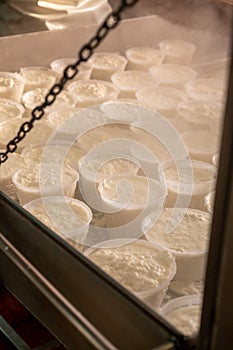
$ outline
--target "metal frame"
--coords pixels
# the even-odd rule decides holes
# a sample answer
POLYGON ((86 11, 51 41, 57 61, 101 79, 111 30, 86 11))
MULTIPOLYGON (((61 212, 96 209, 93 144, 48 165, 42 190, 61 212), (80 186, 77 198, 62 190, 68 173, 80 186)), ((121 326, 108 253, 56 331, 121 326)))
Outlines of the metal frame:
MULTIPOLYGON (((215 205, 212 226, 211 238, 208 259, 203 306, 202 319, 199 340, 199 350, 213 349, 214 350, 232 348, 233 344, 233 334, 232 330, 233 322, 233 277, 232 273, 233 269, 233 177, 233 43, 232 41, 231 56, 231 64, 229 78, 228 93, 223 130, 221 153, 216 192, 215 205)), ((232 39, 233 37, 233 27, 232 29, 232 39)))
MULTIPOLYGON (((9 324, 1 315, 0 317, 0 336, 1 334, 16 348, 14 349, 21 350, 32 350, 18 334, 9 324)), ((56 348, 59 344, 57 340, 53 339, 48 342, 47 343, 35 348, 32 349, 36 350, 51 350, 56 348)))

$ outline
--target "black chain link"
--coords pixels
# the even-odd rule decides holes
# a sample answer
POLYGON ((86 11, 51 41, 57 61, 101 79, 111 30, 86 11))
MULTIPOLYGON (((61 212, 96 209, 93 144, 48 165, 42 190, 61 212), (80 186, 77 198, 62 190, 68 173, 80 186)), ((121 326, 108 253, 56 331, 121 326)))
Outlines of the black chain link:
POLYGON ((17 144, 27 135, 33 127, 35 121, 39 120, 43 117, 44 113, 44 109, 48 106, 52 105, 55 101, 57 96, 60 94, 68 80, 72 80, 79 71, 78 67, 82 62, 86 62, 91 57, 95 50, 106 36, 109 32, 117 26, 121 20, 121 16, 123 11, 128 7, 134 6, 139 0, 121 0, 121 1, 117 9, 111 12, 106 18, 102 24, 97 31, 95 36, 90 39, 89 42, 82 46, 78 54, 78 60, 72 64, 68 65, 64 70, 63 75, 58 83, 52 86, 45 98, 43 103, 32 110, 32 115, 31 119, 27 122, 23 123, 20 127, 16 137, 9 141, 6 147, 5 151, 0 153, 0 165, 5 162, 8 158, 8 154, 15 152, 17 148, 17 144))

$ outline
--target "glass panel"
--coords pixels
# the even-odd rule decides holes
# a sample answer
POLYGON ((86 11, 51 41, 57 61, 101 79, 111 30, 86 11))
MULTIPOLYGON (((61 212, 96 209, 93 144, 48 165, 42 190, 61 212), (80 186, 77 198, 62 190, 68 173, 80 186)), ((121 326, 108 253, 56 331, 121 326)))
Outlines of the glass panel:
MULTIPOLYGON (((74 81, 69 83, 53 105, 47 108, 45 116, 19 145, 18 152, 9 156, 9 160, 1 166, 0 189, 26 209, 70 244, 170 322, 186 335, 192 335, 198 331, 213 209, 228 80, 230 59, 230 20, 228 4, 183 7, 176 11, 171 2, 168 15, 159 3, 150 10, 162 15, 124 22, 105 42, 100 52, 92 57, 89 63, 83 65, 74 81)), ((60 37, 56 32, 42 33, 36 36, 38 54, 29 58, 21 56, 17 62, 11 58, 3 63, 1 79, 4 85, 0 91, 0 142, 2 150, 15 134, 22 122, 28 119, 33 108, 42 102, 47 90, 59 77, 66 65, 74 61, 78 35, 81 44, 92 32, 91 28, 60 32, 60 37), (58 38, 64 45, 64 49, 56 47, 58 38)), ((15 41, 14 48, 10 39, 0 41, 0 46, 7 52, 11 47, 11 57, 18 56, 22 46, 32 51, 35 39, 30 35, 15 41)), ((133 16, 143 12, 137 7, 133 16)))

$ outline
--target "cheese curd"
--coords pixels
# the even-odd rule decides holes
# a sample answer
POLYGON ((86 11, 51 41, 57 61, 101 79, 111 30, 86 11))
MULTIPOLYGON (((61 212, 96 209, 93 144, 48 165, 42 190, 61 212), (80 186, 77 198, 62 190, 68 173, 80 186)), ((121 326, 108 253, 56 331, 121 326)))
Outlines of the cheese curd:
POLYGON ((79 108, 71 108, 67 109, 60 109, 49 114, 48 119, 49 123, 55 128, 56 126, 56 139, 60 139, 72 141, 74 142, 85 134, 85 132, 92 130, 98 125, 101 129, 104 125, 106 121, 106 117, 103 113, 98 110, 94 108, 83 109, 79 108))
POLYGON ((22 155, 21 155, 17 153, 15 153, 8 155, 9 157, 8 159, 5 163, 1 164, 0 173, 0 180, 7 179, 11 178, 17 170, 23 167, 27 166, 28 163, 27 162, 22 155))
POLYGON ((200 125, 200 127, 202 127, 206 125, 210 127, 212 123, 218 123, 218 124, 222 121, 223 111, 223 105, 219 103, 214 103, 194 101, 188 101, 181 103, 179 107, 178 108, 178 115, 182 116, 185 120, 193 125, 200 125))
POLYGON ((193 306, 181 307, 173 310, 166 314, 165 316, 167 320, 183 334, 187 336, 190 336, 195 334, 198 333, 200 325, 201 311, 201 306, 199 305, 195 305, 193 306))
MULTIPOLYGON (((25 147, 33 146, 34 147, 41 146, 45 145, 53 130, 52 129, 48 124, 46 121, 37 121, 37 122, 31 130, 27 135, 20 143, 18 147, 19 151, 20 151, 25 147)), ((28 122, 28 119, 24 118, 21 119, 17 118, 19 119, 12 120, 5 122, 0 123, 0 143, 3 145, 8 144, 9 140, 14 138, 17 134, 21 125, 25 122, 28 122)))
POLYGON ((214 154, 212 158, 212 162, 214 166, 218 167, 219 166, 219 162, 220 154, 218 153, 219 154, 214 154))
POLYGON ((100 108, 105 114, 108 122, 120 123, 124 123, 126 128, 129 124, 140 124, 141 114, 142 116, 142 110, 138 108, 138 104, 137 100, 124 99, 120 99, 113 102, 112 101, 103 103, 100 108))
POLYGON ((166 282, 167 285, 174 273, 174 259, 172 255, 157 247, 152 245, 147 245, 137 241, 130 244, 107 249, 105 248, 95 250, 89 254, 87 251, 88 258, 121 284, 134 293, 140 293, 157 288, 166 282))
POLYGON ((204 282, 202 281, 171 281, 170 285, 169 286, 169 292, 178 297, 193 295, 202 295, 204 290, 204 282))
POLYGON ((148 87, 148 88, 141 89, 136 92, 136 97, 140 104, 153 110, 157 111, 166 117, 174 117, 176 114, 176 110, 179 105, 186 100, 186 95, 177 89, 163 87, 163 88, 148 87))
POLYGON ((42 168, 39 164, 32 167, 28 167, 20 170, 15 174, 14 178, 14 182, 18 184, 28 188, 35 189, 42 187, 48 187, 56 186, 59 181, 61 175, 62 177, 62 182, 64 185, 68 183, 73 183, 71 182, 77 181, 77 172, 73 169, 69 167, 63 167, 61 172, 59 166, 54 167, 44 164, 42 168))
POLYGON ((20 74, 8 72, 0 72, 0 98, 4 98, 17 101, 18 102, 20 102, 21 98, 24 88, 25 83, 24 79, 20 76, 20 74))
POLYGON ((10 197, 15 200, 17 200, 16 191, 16 189, 12 181, 12 177, 16 171, 23 167, 25 167, 27 164, 26 160, 19 154, 15 153, 11 154, 10 154, 8 159, 6 163, 1 164, 0 173, 0 191, 4 192, 6 194, 10 197))
POLYGON ((127 159, 115 158, 114 160, 114 156, 108 157, 101 156, 97 158, 88 156, 80 160, 79 170, 80 176, 79 187, 81 191, 82 195, 84 199, 92 208, 99 209, 99 211, 103 211, 102 203, 100 203, 100 197, 97 191, 97 186, 102 179, 109 178, 112 176, 117 176, 135 174, 137 173, 139 166, 135 163, 127 159))
POLYGON ((111 76, 115 73, 119 71, 123 71, 125 68, 127 64, 127 59, 118 53, 99 52, 101 53, 96 53, 90 58, 90 62, 93 68, 91 77, 93 79, 110 80, 111 76))
POLYGON ((225 91, 226 85, 225 87, 224 81, 216 79, 204 79, 198 78, 186 83, 186 86, 185 86, 187 94, 192 98, 196 100, 214 102, 223 102, 226 96, 225 91))
POLYGON ((44 67, 25 67, 20 69, 20 72, 23 77, 25 81, 24 92, 38 88, 44 88, 48 89, 52 87, 52 86, 55 82, 57 78, 57 73, 52 70, 48 68, 44 67))
POLYGON ((152 66, 158 65, 162 63, 164 56, 160 51, 154 48, 150 47, 134 47, 127 50, 126 51, 126 58, 127 56, 129 62, 127 68, 130 70, 146 70, 146 71, 152 66))
POLYGON ((68 90, 73 97, 75 98, 77 107, 87 107, 102 103, 108 100, 113 100, 117 98, 119 93, 118 89, 108 82, 99 80, 89 80, 77 81, 72 83, 68 86, 68 90))
POLYGON ((158 245, 172 253, 176 259, 177 269, 175 277, 176 280, 184 280, 189 281, 202 280, 205 274, 205 270, 208 247, 211 221, 211 217, 208 213, 193 209, 175 208, 173 213, 173 208, 164 208, 157 222, 151 224, 147 217, 142 225, 142 229, 145 234, 145 236, 149 241, 158 245), (177 219, 181 219, 181 222, 177 222, 177 219))
POLYGON ((30 163, 48 163, 52 165, 56 164, 60 164, 64 162, 64 164, 70 166, 76 170, 78 169, 78 163, 80 158, 84 156, 85 152, 79 148, 74 146, 70 146, 63 144, 57 144, 55 145, 47 145, 46 147, 28 148, 23 150, 22 153, 23 157, 30 163))
POLYGON ((216 173, 215 168, 208 164, 205 164, 208 166, 203 165, 203 163, 197 162, 192 162, 191 167, 192 165, 192 173, 188 170, 186 171, 188 164, 186 161, 182 161, 184 162, 179 162, 179 167, 181 170, 178 178, 178 172, 175 163, 172 164, 172 165, 165 169, 164 173, 165 177, 166 178, 170 181, 176 181, 180 180, 181 182, 188 183, 193 182, 197 183, 210 181, 216 178, 216 173))
MULTIPOLYGON (((69 65, 74 63, 77 59, 75 58, 60 58, 51 62, 50 65, 52 69, 53 70, 59 74, 62 74, 65 68, 69 65)), ((92 69, 92 67, 90 63, 88 62, 82 62, 78 67, 78 71, 77 75, 72 79, 75 80, 80 80, 89 79, 91 75, 92 69)))
POLYGON ((163 65, 152 67, 149 70, 149 71, 159 85, 166 85, 174 87, 181 88, 183 87, 185 83, 191 80, 196 76, 196 72, 192 69, 185 66, 172 64, 161 64, 163 65))
POLYGON ((52 127, 55 128, 62 124, 70 118, 72 118, 74 115, 83 110, 80 108, 74 108, 69 107, 65 108, 63 107, 48 114, 47 118, 52 127))
MULTIPOLYGON (((107 123, 107 126, 103 128, 104 127, 98 127, 90 129, 89 131, 80 136, 77 140, 77 145, 83 149, 87 152, 92 148, 105 142, 106 141, 116 139, 119 139, 119 144, 122 137, 124 139, 135 140, 135 137, 131 131, 126 129, 121 128, 116 125, 108 125, 107 123)), ((107 142, 106 142, 106 146, 107 146, 107 142)))
POLYGON ((184 40, 170 39, 166 39, 168 40, 163 40, 159 42, 159 47, 161 51, 165 56, 165 60, 164 61, 168 63, 174 63, 187 64, 191 63, 192 58, 196 50, 196 45, 190 42, 184 40))
POLYGON ((148 206, 152 205, 152 203, 163 202, 163 200, 166 195, 166 190, 164 186, 159 182, 142 176, 126 176, 121 178, 115 177, 104 179, 100 184, 98 188, 102 198, 108 202, 119 207, 119 208, 125 204, 130 208, 148 206))
MULTIPOLYGON (((36 88, 36 89, 25 92, 22 97, 22 101, 25 107, 28 111, 29 114, 36 106, 41 105, 44 101, 48 91, 46 88, 36 88)), ((75 105, 75 101, 73 97, 66 91, 62 91, 56 98, 56 100, 53 105, 46 107, 46 111, 47 113, 52 111, 58 109, 66 107, 71 107, 75 105)))
POLYGON ((36 200, 26 204, 24 207, 26 209, 33 215, 50 228, 56 232, 60 233, 67 234, 71 231, 77 231, 82 227, 82 233, 87 232, 87 226, 90 222, 92 218, 92 214, 88 206, 86 206, 83 202, 66 197, 67 198, 59 197, 49 197, 42 200, 36 200))
POLYGON ((114 85, 120 90, 121 90, 120 97, 121 98, 135 98, 135 94, 138 89, 149 86, 155 86, 156 82, 150 74, 146 72, 142 71, 132 70, 128 70, 130 71, 125 71, 116 73, 112 75, 111 79, 114 85))
POLYGON ((21 205, 41 197, 56 196, 60 196, 64 194, 68 197, 73 197, 75 192, 76 185, 78 180, 78 173, 73 169, 67 166, 63 167, 54 165, 52 168, 50 164, 43 164, 42 166, 33 164, 34 166, 28 167, 20 170, 16 172, 12 178, 13 183, 16 186, 17 196, 21 205))
POLYGON ((172 230, 172 231, 167 234, 168 224, 175 227, 176 223, 171 221, 173 208, 164 208, 162 213, 159 219, 155 224, 146 234, 146 238, 154 243, 158 244, 164 248, 180 253, 185 252, 206 251, 208 247, 210 230, 211 221, 211 217, 208 213, 197 210, 192 209, 188 209, 179 225, 172 230))
POLYGON ((23 115, 25 110, 23 106, 19 103, 15 101, 3 98, 0 98, 0 122, 8 121, 10 119, 21 118, 23 115))
MULTIPOLYGON (((173 158, 172 152, 166 147, 170 142, 166 143, 166 139, 164 139, 165 134, 158 129, 156 134, 151 133, 145 129, 141 127, 130 126, 130 130, 131 130, 134 137, 139 144, 138 146, 135 144, 131 146, 133 156, 140 160, 144 161, 150 160, 150 164, 153 156, 154 157, 153 162, 158 164, 165 161, 173 158), (150 153, 152 154, 150 157, 150 153)), ((179 149, 179 158, 182 159, 186 158, 188 154, 187 150, 183 149, 179 149)), ((174 151, 175 158, 177 158, 178 151, 175 148, 176 145, 174 141, 174 145, 171 150, 174 151)), ((174 134, 178 137, 180 135, 174 134)))
POLYGON ((206 210, 212 214, 213 212, 215 201, 215 191, 213 191, 209 193, 205 196, 204 201, 204 206, 206 210))
POLYGON ((125 174, 136 174, 138 170, 138 165, 131 161, 126 159, 120 159, 122 158, 107 160, 103 157, 104 158, 91 158, 83 159, 81 160, 80 171, 81 169, 89 173, 98 174, 100 178, 108 176, 120 175, 125 174))
POLYGON ((165 178, 168 189, 173 192, 182 194, 187 195, 198 195, 205 194, 209 192, 215 188, 217 173, 216 168, 212 165, 208 163, 203 162, 194 160, 193 161, 187 160, 177 160, 176 162, 172 161, 166 161, 161 164, 161 169, 165 178))

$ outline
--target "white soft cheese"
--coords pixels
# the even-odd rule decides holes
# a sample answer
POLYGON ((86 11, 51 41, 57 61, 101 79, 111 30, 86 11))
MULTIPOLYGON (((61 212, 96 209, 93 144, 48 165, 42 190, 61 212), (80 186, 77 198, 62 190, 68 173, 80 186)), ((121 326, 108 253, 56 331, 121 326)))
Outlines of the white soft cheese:
POLYGON ((97 82, 93 83, 89 82, 90 83, 82 82, 75 88, 74 92, 83 96, 83 98, 98 98, 105 97, 107 93, 107 88, 103 83, 97 82))
MULTIPOLYGON (((77 143, 82 148, 87 151, 88 151, 93 147, 105 142, 106 141, 115 139, 119 138, 132 139, 136 139, 133 133, 127 129, 123 129, 114 125, 112 126, 93 128, 91 129, 80 137, 78 138, 77 143)), ((106 143, 106 148, 107 146, 107 141, 106 143)), ((119 142, 120 144, 120 139, 119 142)))
POLYGON ((214 206, 215 200, 215 191, 213 191, 209 193, 205 196, 204 201, 204 206, 205 208, 208 212, 213 213, 214 206))
POLYGON ((24 80, 21 75, 17 74, 18 73, 4 72, 0 72, 0 97, 3 98, 14 100, 20 102, 21 97, 24 87, 24 80))
MULTIPOLYGON (((76 60, 76 58, 62 58, 52 61, 50 65, 52 69, 60 74, 61 74, 68 65, 73 64, 76 60)), ((91 71, 92 68, 89 62, 84 62, 86 63, 81 63, 78 67, 79 72, 78 75, 80 74, 80 70, 82 73, 86 71, 86 72, 91 71)), ((76 75, 75 78, 77 77, 76 75)))
POLYGON ((168 40, 164 40, 159 43, 159 46, 162 52, 166 53, 166 55, 177 57, 175 56, 185 56, 188 54, 192 54, 195 50, 196 48, 194 44, 190 42, 182 40, 170 39, 168 40))
POLYGON ((138 169, 138 165, 126 159, 119 159, 121 158, 104 161, 106 160, 105 159, 100 158, 98 159, 90 159, 84 160, 84 164, 83 167, 89 171, 94 173, 98 173, 101 175, 116 175, 125 174, 136 173, 138 169))
POLYGON ((219 159, 220 155, 218 154, 214 154, 212 158, 212 162, 214 166, 218 167, 219 165, 219 159))
POLYGON ((22 123, 28 121, 25 117, 25 119, 21 119, 11 120, 0 123, 0 139, 3 144, 6 139, 7 141, 12 138, 15 137, 18 130, 22 123))
MULTIPOLYGON (((36 88, 36 89, 25 92, 22 97, 22 101, 25 107, 31 109, 32 109, 39 105, 43 103, 48 92, 49 91, 45 88, 36 88)), ((75 102, 73 97, 67 92, 66 91, 62 91, 56 98, 56 100, 52 106, 46 108, 49 110, 55 109, 63 107, 70 107, 74 106, 75 102)))
POLYGON ((175 83, 184 83, 194 78, 196 74, 197 73, 193 70, 185 66, 172 64, 164 64, 159 66, 151 67, 149 71, 153 76, 158 83, 172 84, 175 83))
POLYGON ((153 65, 156 65, 161 63, 163 59, 163 55, 159 50, 149 47, 134 47, 127 50, 126 51, 126 55, 130 63, 131 67, 144 69, 148 68, 153 65))
POLYGON ((9 156, 9 157, 5 163, 1 164, 0 171, 0 179, 3 179, 8 178, 13 176, 15 172, 21 168, 25 167, 27 164, 26 160, 20 154, 14 153, 7 156, 9 156))
POLYGON ((175 89, 163 88, 144 88, 135 93, 138 100, 141 104, 153 109, 158 110, 176 109, 185 99, 185 95, 180 91, 175 89))
POLYGON ((71 120, 72 117, 72 122, 75 121, 75 114, 80 112, 83 109, 79 108, 74 108, 74 107, 72 108, 59 108, 59 109, 54 111, 48 115, 48 120, 52 127, 54 128, 62 124, 65 128, 66 125, 65 121, 71 120), (63 124, 64 122, 65 124, 63 124))
POLYGON ((31 188, 33 189, 41 187, 39 186, 51 187, 57 185, 59 182, 60 176, 62 176, 62 182, 63 186, 70 183, 74 182, 77 177, 77 173, 74 169, 67 167, 63 167, 62 170, 58 167, 52 167, 44 164, 42 170, 39 165, 32 167, 25 168, 19 171, 15 179, 15 183, 16 183, 25 187, 31 188), (41 170, 41 176, 39 175, 41 170))
MULTIPOLYGON (((52 129, 48 124, 48 122, 44 121, 38 121, 24 139, 20 142, 19 147, 38 146, 45 144, 52 133, 52 129)), ((17 134, 21 125, 25 122, 28 122, 28 119, 24 118, 22 119, 18 118, 18 119, 7 121, 9 122, 4 122, 0 123, 0 142, 3 144, 7 143, 10 139, 14 138, 17 134)))
POLYGON ((172 325, 176 327, 181 333, 187 335, 185 336, 190 336, 198 332, 199 331, 200 323, 201 311, 201 307, 197 305, 193 306, 190 306, 178 308, 166 314, 166 319, 172 323, 172 325))
POLYGON ((91 63, 93 67, 105 69, 110 69, 110 70, 118 68, 123 68, 126 66, 127 62, 126 58, 120 55, 121 54, 113 53, 102 52, 100 53, 96 53, 91 57, 90 62, 91 63))
POLYGON ((187 101, 189 102, 185 102, 180 105, 178 110, 179 114, 183 116, 187 121, 195 123, 203 124, 214 123, 216 119, 220 119, 222 117, 223 111, 223 105, 215 103, 199 102, 197 101, 193 102, 187 101))
POLYGON ((34 84, 39 83, 43 81, 45 81, 51 78, 52 78, 56 79, 57 75, 54 71, 48 68, 42 67, 30 67, 28 68, 21 68, 21 73, 24 78, 27 81, 25 82, 30 84, 30 83, 34 84))
POLYGON ((164 208, 163 212, 158 220, 155 224, 146 234, 147 239, 153 242, 158 244, 167 249, 169 249, 178 253, 187 252, 206 251, 208 247, 211 221, 211 217, 208 213, 197 210, 192 209, 188 209, 179 225, 177 227, 173 228, 172 232, 167 233, 168 224, 172 225, 171 216, 172 218, 172 208, 164 208))
POLYGON ((24 112, 24 110, 23 106, 15 101, 7 100, 9 99, 0 98, 0 122, 4 121, 8 121, 10 119, 17 118, 22 116, 24 112))
POLYGON ((141 88, 148 86, 155 85, 156 83, 152 76, 148 73, 147 72, 130 70, 129 71, 125 71, 116 73, 111 77, 113 84, 117 86, 120 90, 125 91, 129 90, 130 91, 135 91, 141 88))
POLYGON ((174 163, 168 168, 164 171, 165 178, 170 181, 177 181, 179 180, 184 183, 191 183, 193 182, 198 183, 210 181, 214 180, 216 178, 216 174, 215 169, 210 166, 206 166, 201 163, 194 163, 194 162, 190 164, 190 168, 188 168, 189 164, 185 162, 184 162, 179 165, 180 173, 178 178, 178 171, 176 167, 175 163, 174 163))
POLYGON ((86 210, 81 206, 71 200, 65 203, 62 201, 58 201, 54 198, 51 202, 47 201, 45 206, 43 203, 39 202, 35 205, 27 205, 30 213, 36 217, 46 225, 52 229, 59 230, 63 232, 66 231, 78 229, 79 227, 84 225, 88 223, 90 218, 88 215, 86 210))
POLYGON ((169 292, 170 292, 176 295, 176 297, 188 296, 195 295, 203 295, 204 285, 203 281, 188 281, 174 280, 173 282, 172 280, 169 286, 169 292))
POLYGON ((79 159, 84 156, 85 152, 79 148, 74 146, 70 147, 60 144, 55 145, 48 145, 45 147, 28 148, 23 151, 23 155, 26 160, 30 163, 32 162, 37 163, 41 163, 60 164, 63 162, 68 165, 74 168, 78 166, 79 159))
POLYGON ((203 79, 199 78, 187 83, 186 88, 187 93, 192 97, 192 98, 200 100, 208 100, 212 102, 221 101, 223 100, 226 95, 225 94, 225 86, 223 81, 219 79, 203 79))
POLYGON ((94 80, 82 80, 76 81, 72 83, 68 86, 68 90, 71 94, 77 101, 77 107, 87 107, 99 103, 103 102, 109 99, 116 99, 119 93, 118 89, 115 88, 114 85, 108 82, 92 79, 94 80))
POLYGON ((116 248, 105 249, 100 249, 95 251, 89 255, 89 258, 96 264, 120 283, 133 292, 143 292, 157 287, 167 280, 168 280, 172 273, 174 261, 172 255, 155 247, 141 245, 136 242, 125 246, 121 246, 116 248))
POLYGON ((123 178, 114 177, 105 179, 100 183, 99 190, 100 193, 103 198, 120 204, 127 203, 131 206, 138 206, 149 205, 153 201, 157 201, 162 199, 165 195, 165 189, 162 184, 156 181, 152 181, 152 179, 147 179, 146 177, 134 175, 135 176, 121 177, 123 178))
MULTIPOLYGON (((171 159, 171 154, 170 156, 169 152, 165 146, 159 139, 159 132, 157 137, 144 129, 138 127, 130 126, 130 128, 132 131, 132 136, 133 134, 135 138, 140 144, 140 146, 133 146, 133 154, 140 159, 140 158, 143 160, 146 154, 150 153, 151 152, 154 157, 153 161, 156 163, 156 161, 159 162, 163 162, 163 161, 171 159), (144 148, 144 152, 143 150, 142 148, 144 148)), ((148 154, 146 157, 147 158, 148 158, 148 154)), ((149 157, 150 160, 152 158, 150 157, 149 157)))
POLYGON ((17 81, 16 79, 9 77, 1 77, 0 75, 0 87, 14 87, 16 85, 17 81))

